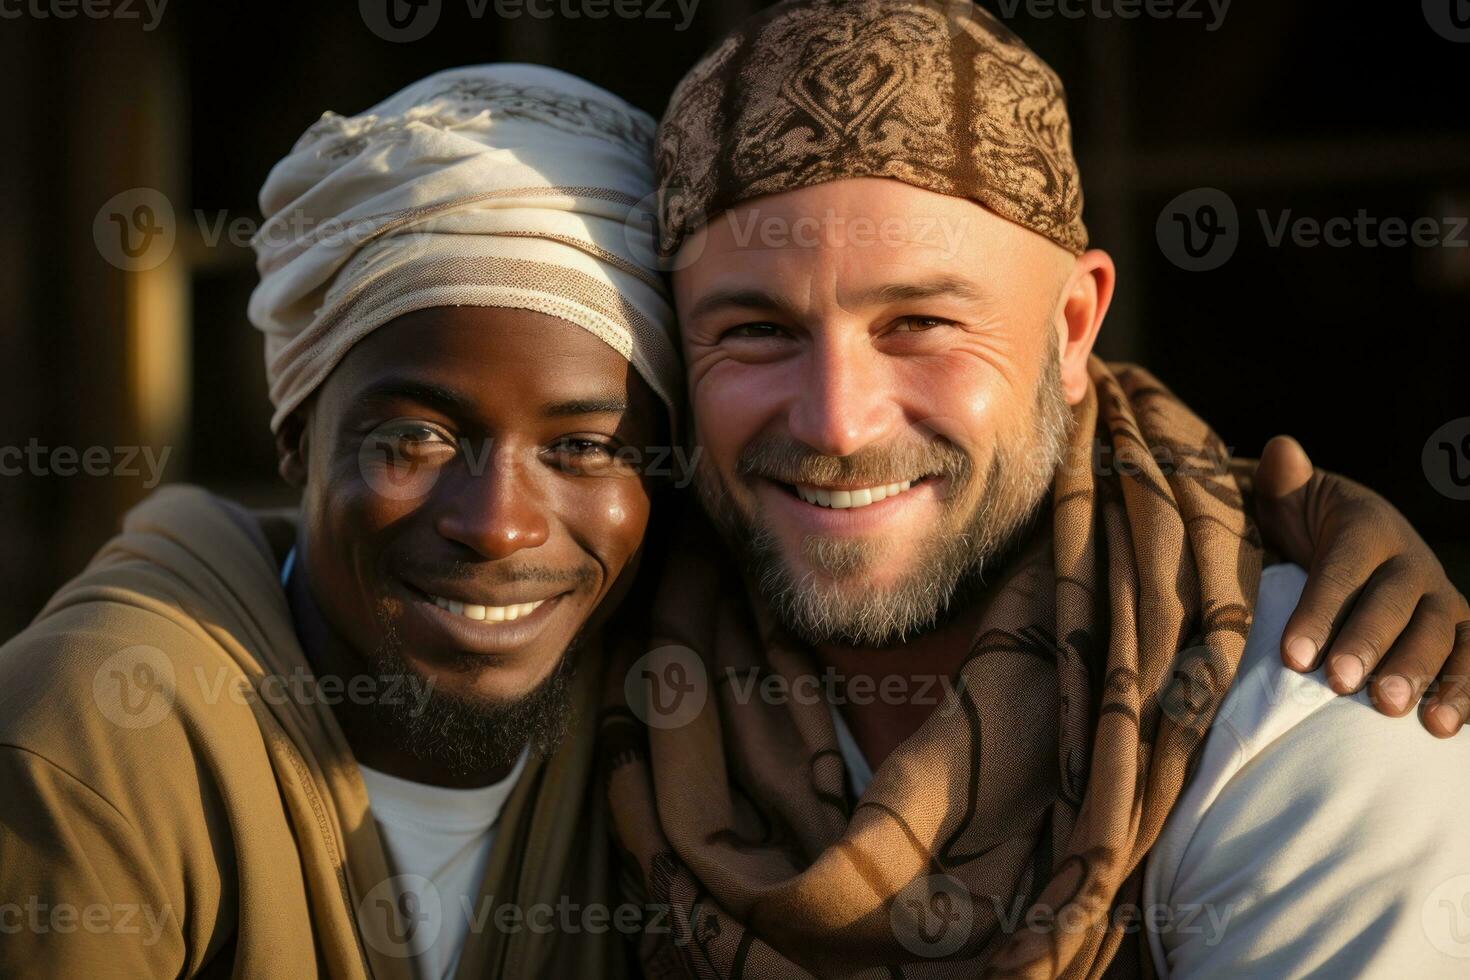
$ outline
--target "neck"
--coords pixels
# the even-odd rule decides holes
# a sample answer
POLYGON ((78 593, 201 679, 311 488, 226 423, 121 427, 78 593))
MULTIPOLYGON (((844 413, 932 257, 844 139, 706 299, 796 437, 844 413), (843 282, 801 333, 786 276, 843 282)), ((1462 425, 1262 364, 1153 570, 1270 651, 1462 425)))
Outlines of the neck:
POLYGON ((816 645, 813 653, 820 664, 846 679, 851 690, 854 678, 862 685, 862 698, 852 689, 837 706, 868 763, 875 772, 887 757, 922 726, 954 689, 961 668, 969 656, 991 600, 1026 551, 1046 544, 1033 538, 1036 528, 1046 528, 1046 502, 988 563, 985 577, 971 576, 963 581, 935 627, 886 647, 866 648, 834 644, 816 645))
POLYGON ((824 643, 813 649, 818 662, 843 681, 836 688, 838 708, 869 765, 876 770, 894 750, 916 732, 944 702, 970 652, 983 610, 982 601, 965 603, 934 628, 895 645, 881 648, 863 648, 824 643))
POLYGON ((309 587, 302 551, 298 550, 296 564, 286 584, 286 593, 298 639, 319 685, 329 677, 343 695, 333 699, 331 709, 358 763, 408 781, 449 788, 477 788, 503 781, 514 768, 514 762, 464 772, 414 755, 403 747, 409 741, 402 725, 393 721, 392 715, 349 694, 355 690, 378 691, 383 680, 372 672, 368 659, 348 646, 328 625, 309 587))

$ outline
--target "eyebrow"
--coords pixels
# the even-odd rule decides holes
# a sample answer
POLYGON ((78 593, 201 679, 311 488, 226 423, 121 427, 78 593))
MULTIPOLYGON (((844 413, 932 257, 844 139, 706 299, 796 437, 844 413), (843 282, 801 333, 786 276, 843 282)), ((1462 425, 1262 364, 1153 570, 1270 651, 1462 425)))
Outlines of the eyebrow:
POLYGON ((359 401, 382 401, 400 399, 422 403, 447 414, 463 416, 471 413, 472 407, 469 401, 458 393, 440 385, 406 378, 390 377, 372 383, 357 396, 359 401))
MULTIPOLYGON (((892 283, 867 288, 853 299, 860 305, 888 305, 945 296, 950 296, 963 301, 979 302, 987 299, 987 294, 972 282, 962 277, 945 274, 921 281, 892 283)), ((785 310, 786 305, 780 298, 758 287, 729 287, 708 293, 695 303, 689 314, 690 319, 728 308, 772 310, 785 310)))
POLYGON ((785 305, 774 295, 756 287, 731 287, 713 291, 700 298, 694 305, 688 315, 692 319, 724 308, 736 308, 776 310, 784 309, 785 305))
POLYGON ((857 298, 860 302, 888 304, 926 299, 944 295, 967 301, 982 301, 987 297, 982 290, 969 280, 954 275, 942 275, 918 282, 893 283, 875 287, 865 291, 857 298))
POLYGON ((542 410, 544 415, 557 418, 575 416, 606 414, 621 414, 627 411, 627 404, 625 400, 615 397, 574 399, 546 405, 542 410))

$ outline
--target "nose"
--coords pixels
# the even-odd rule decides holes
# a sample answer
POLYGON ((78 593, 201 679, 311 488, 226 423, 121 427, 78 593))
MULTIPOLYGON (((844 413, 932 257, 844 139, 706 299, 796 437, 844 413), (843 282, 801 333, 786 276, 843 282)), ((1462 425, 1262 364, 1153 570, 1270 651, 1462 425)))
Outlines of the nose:
POLYGON ((503 453, 492 453, 490 462, 481 473, 456 474, 457 479, 443 481, 445 496, 442 509, 436 519, 436 528, 440 536, 466 546, 487 561, 509 557, 519 550, 539 547, 547 541, 549 528, 542 494, 527 484, 525 467, 517 465, 503 453))
POLYGON ((902 412, 889 396, 886 376, 877 353, 863 336, 846 343, 818 342, 807 355, 805 367, 799 379, 801 387, 788 413, 788 424, 791 436, 817 451, 829 456, 847 456, 869 445, 884 441, 902 412))

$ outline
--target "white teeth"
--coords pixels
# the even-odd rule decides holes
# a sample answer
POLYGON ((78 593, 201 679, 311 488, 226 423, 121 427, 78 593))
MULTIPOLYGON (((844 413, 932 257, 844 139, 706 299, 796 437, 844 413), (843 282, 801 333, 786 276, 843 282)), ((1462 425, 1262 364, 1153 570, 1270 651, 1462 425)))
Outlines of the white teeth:
POLYGON ((468 604, 435 596, 433 601, 439 607, 457 615, 462 615, 474 621, 501 622, 511 621, 528 615, 548 600, 542 600, 505 606, 493 606, 468 604))
POLYGON ((897 495, 910 489, 914 481, 901 482, 853 490, 829 490, 813 486, 797 484, 795 488, 799 497, 807 503, 834 509, 853 509, 868 506, 897 495))

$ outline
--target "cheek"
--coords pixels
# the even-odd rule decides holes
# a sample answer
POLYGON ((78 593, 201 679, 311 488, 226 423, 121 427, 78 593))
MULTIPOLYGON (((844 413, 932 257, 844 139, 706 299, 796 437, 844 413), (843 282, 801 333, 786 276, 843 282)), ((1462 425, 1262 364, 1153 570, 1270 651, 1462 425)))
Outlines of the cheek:
POLYGON ((351 459, 327 458, 310 468, 303 500, 303 528, 315 573, 331 583, 326 590, 333 597, 324 601, 361 617, 367 613, 358 607, 363 600, 370 603, 379 586, 376 580, 381 570, 375 566, 389 529, 397 527, 424 503, 424 499, 379 493, 356 465, 355 453, 351 459), (359 598, 364 589, 369 595, 359 598))
POLYGON ((943 437, 979 459, 1007 427, 1013 396, 1011 388, 991 367, 966 364, 966 360, 935 362, 905 370, 893 389, 905 393, 905 409, 910 419, 929 434, 943 437))
POLYGON ((691 403, 698 445, 717 469, 728 475, 733 473, 742 449, 778 418, 790 400, 792 380, 786 365, 748 365, 728 362, 718 366, 696 381, 691 391, 691 403))
POLYGON ((606 571, 609 580, 602 585, 604 589, 610 585, 642 543, 649 522, 651 501, 640 479, 620 479, 593 490, 578 508, 577 521, 583 533, 578 535, 585 548, 606 571))
POLYGON ((340 458, 309 475, 307 488, 308 512, 313 524, 339 536, 337 542, 362 539, 405 518, 425 503, 432 484, 422 488, 416 484, 427 483, 422 472, 410 483, 391 483, 377 478, 378 474, 364 470, 353 453, 351 458, 340 458))

